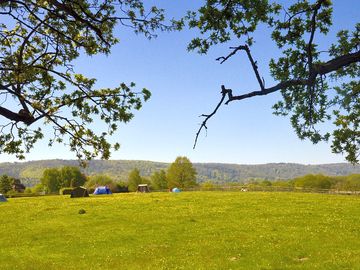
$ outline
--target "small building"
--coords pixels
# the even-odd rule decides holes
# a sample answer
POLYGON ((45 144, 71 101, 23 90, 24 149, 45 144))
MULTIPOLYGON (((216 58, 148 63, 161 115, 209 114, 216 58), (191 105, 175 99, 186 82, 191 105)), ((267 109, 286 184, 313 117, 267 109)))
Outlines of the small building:
POLYGON ((84 187, 77 187, 75 188, 71 191, 70 199, 71 198, 86 197, 90 197, 89 196, 88 190, 84 187))
POLYGON ((150 192, 148 185, 149 184, 139 184, 137 188, 137 192, 145 193, 150 192))

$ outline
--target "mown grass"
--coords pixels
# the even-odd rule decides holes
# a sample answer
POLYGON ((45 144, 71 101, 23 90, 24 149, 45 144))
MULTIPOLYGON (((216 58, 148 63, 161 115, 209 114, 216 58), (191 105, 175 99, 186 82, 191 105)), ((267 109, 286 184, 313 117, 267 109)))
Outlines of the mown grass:
POLYGON ((179 194, 163 193, 137 194, 119 194, 108 196, 73 199, 63 196, 9 199, 9 202, 0 204, 0 269, 7 269, 360 269, 360 197, 318 194, 241 192, 184 192, 179 194), (86 210, 86 214, 79 214, 80 209, 86 210))

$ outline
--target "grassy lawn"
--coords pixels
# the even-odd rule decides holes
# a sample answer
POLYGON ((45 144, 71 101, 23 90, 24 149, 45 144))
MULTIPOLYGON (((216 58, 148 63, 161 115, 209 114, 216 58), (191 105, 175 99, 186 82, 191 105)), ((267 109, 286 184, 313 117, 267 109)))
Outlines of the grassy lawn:
POLYGON ((360 196, 347 196, 316 194, 288 193, 232 192, 184 192, 179 194, 163 193, 137 194, 119 194, 108 196, 72 199, 67 196, 59 196, 9 199, 7 203, 0 203, 0 269, 183 269, 360 269, 360 196), (79 214, 79 209, 86 209, 86 214, 79 214))

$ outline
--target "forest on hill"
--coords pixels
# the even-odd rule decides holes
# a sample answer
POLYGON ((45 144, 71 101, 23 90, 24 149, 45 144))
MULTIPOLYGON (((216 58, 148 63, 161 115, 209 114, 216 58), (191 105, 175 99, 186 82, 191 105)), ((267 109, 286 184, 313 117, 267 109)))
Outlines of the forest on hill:
MULTIPOLYGON (((330 176, 339 176, 360 173, 360 165, 353 165, 345 163, 314 165, 306 165, 290 163, 275 163, 256 165, 224 164, 219 163, 193 163, 197 173, 197 183, 209 181, 216 183, 241 182, 248 182, 252 180, 261 179, 273 181, 281 179, 290 179, 309 174, 322 174, 330 176)), ((153 173, 162 169, 167 169, 170 164, 166 163, 149 161, 129 160, 93 160, 89 162, 87 167, 81 170, 87 175, 105 174, 110 176, 117 181, 125 181, 129 174, 129 172, 135 168, 139 169, 142 176, 148 177, 153 173)), ((23 179, 40 179, 44 170, 48 168, 67 166, 79 166, 78 160, 63 160, 57 159, 55 160, 47 160, 7 163, 0 163, 0 175, 6 174, 13 177, 23 179)))

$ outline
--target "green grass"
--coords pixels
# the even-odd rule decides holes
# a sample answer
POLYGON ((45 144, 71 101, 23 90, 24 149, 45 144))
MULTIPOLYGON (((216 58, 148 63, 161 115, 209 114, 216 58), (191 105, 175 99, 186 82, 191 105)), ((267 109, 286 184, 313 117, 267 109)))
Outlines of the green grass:
POLYGON ((9 199, 7 203, 0 203, 0 269, 177 269, 350 269, 360 269, 360 197, 317 194, 287 193, 233 192, 184 192, 179 194, 163 193, 137 194, 125 194, 75 199, 63 196, 9 199), (86 214, 79 214, 79 209, 86 209, 86 214))

